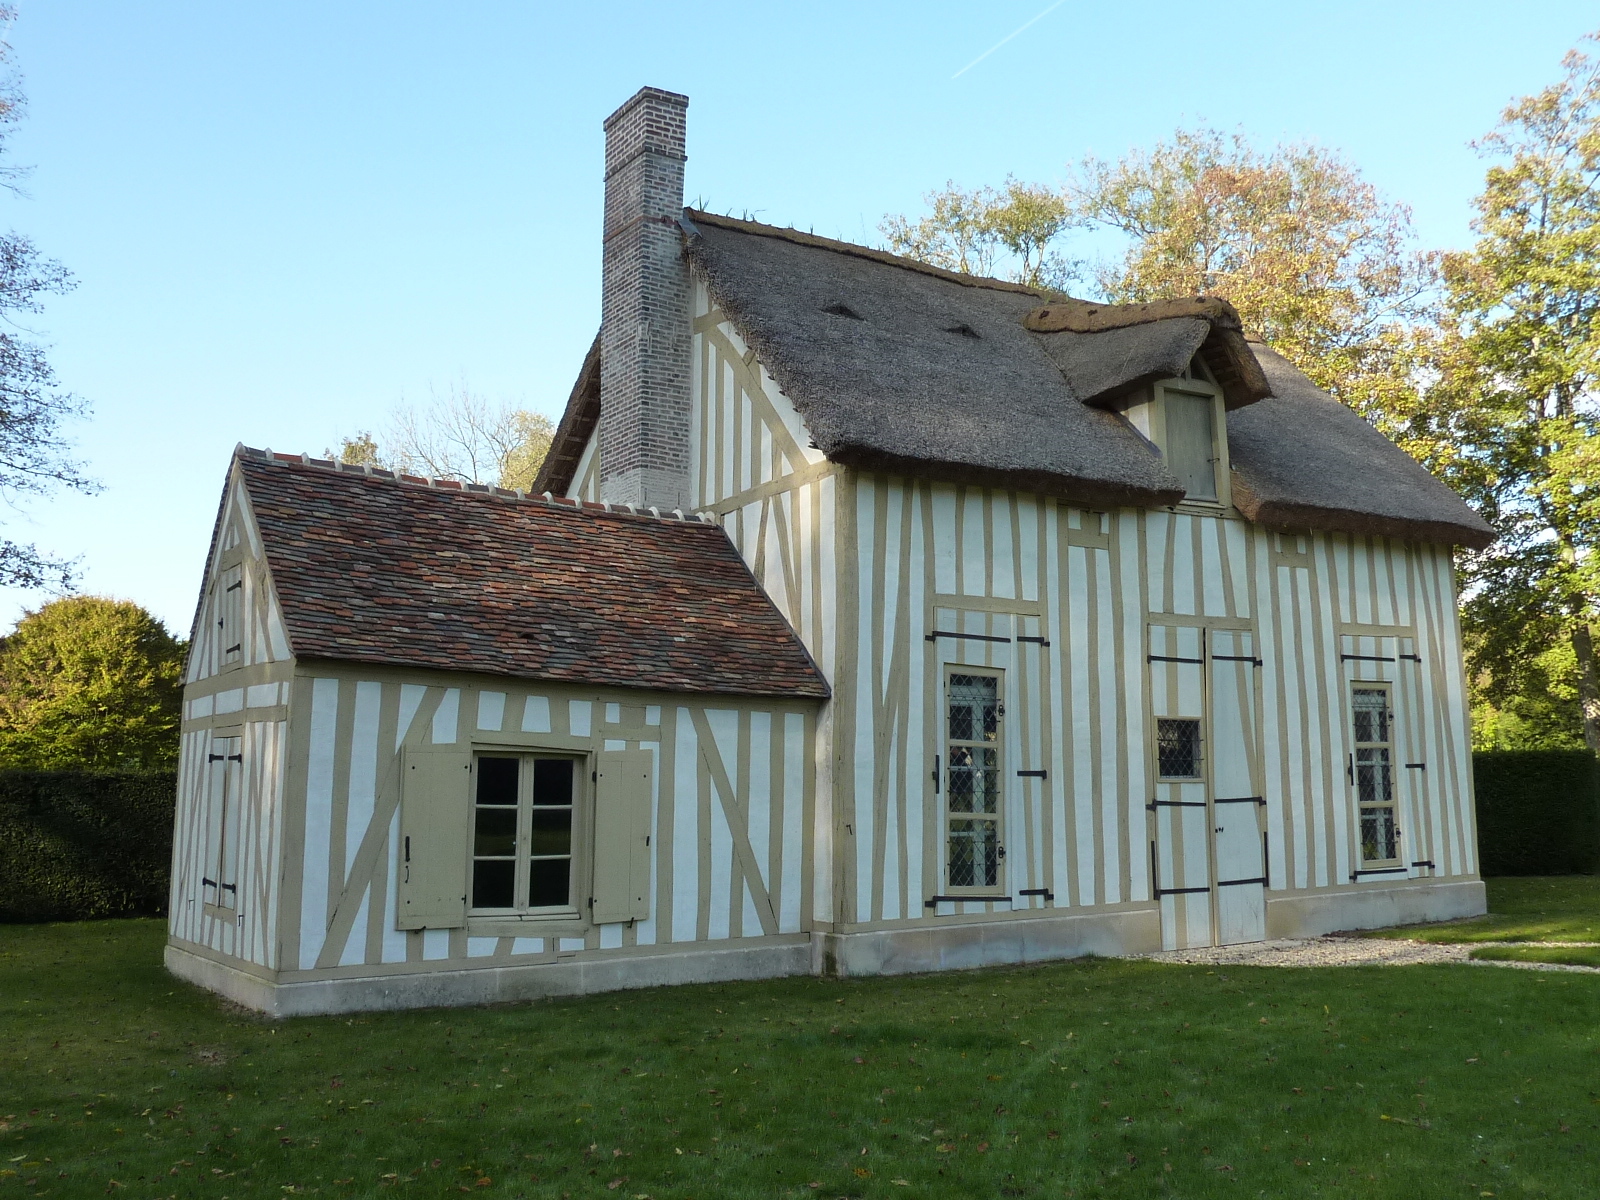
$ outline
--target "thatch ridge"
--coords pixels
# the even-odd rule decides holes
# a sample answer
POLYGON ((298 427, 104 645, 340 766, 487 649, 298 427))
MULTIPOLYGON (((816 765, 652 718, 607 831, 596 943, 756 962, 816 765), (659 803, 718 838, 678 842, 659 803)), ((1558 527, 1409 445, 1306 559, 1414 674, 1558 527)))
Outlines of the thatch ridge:
POLYGON ((695 225, 705 224, 760 236, 778 238, 798 244, 864 258, 954 282, 966 287, 986 288, 1017 293, 1041 299, 1047 294, 1016 282, 952 271, 890 252, 825 237, 787 227, 779 227, 688 208, 683 212, 690 227, 685 231, 693 237, 695 225))

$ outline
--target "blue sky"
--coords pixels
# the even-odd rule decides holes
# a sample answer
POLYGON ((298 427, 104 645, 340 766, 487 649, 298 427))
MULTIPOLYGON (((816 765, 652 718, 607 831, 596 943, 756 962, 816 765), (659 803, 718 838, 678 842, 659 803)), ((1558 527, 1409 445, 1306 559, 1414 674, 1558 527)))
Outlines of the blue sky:
MULTIPOLYGON (((27 198, 0 200, 0 218, 75 271, 80 286, 38 320, 64 384, 95 407, 72 434, 103 492, 2 510, 6 534, 82 560, 84 590, 135 599, 186 634, 221 484, 235 442, 315 454, 357 429, 380 427, 394 404, 453 382, 557 415, 597 322, 602 118, 643 83, 690 94, 687 194, 713 208, 870 242, 884 213, 916 211, 923 193, 949 179, 971 186, 1019 177, 1054 182, 1087 153, 1113 157, 1202 121, 1263 141, 1312 140, 1345 153, 1388 197, 1411 204, 1424 245, 1464 246, 1483 165, 1467 143, 1491 128, 1506 102, 1555 80, 1561 55, 1600 20, 1580 2, 1324 3, 1063 3, 960 76, 961 67, 1045 9, 1048 0, 988 3, 733 5, 343 2, 252 4, 24 0, 11 36, 31 104, 13 159, 34 166, 27 198)), ((0 591, 0 630, 41 596, 0 591)))

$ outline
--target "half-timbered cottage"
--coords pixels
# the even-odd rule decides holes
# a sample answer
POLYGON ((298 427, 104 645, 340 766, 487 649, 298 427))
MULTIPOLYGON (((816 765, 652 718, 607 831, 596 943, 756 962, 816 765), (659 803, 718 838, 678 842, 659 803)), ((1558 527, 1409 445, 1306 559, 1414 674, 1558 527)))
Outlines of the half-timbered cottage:
POLYGON ((803 972, 870 974, 1247 941, 1482 912, 1452 548, 1486 544, 1491 531, 1454 493, 1244 329, 1227 303, 1200 297, 1133 307, 1089 304, 929 267, 872 249, 683 208, 685 97, 645 88, 607 121, 602 320, 532 495, 240 449, 233 460, 206 574, 188 672, 168 964, 177 972, 275 1014, 447 1003, 803 972))

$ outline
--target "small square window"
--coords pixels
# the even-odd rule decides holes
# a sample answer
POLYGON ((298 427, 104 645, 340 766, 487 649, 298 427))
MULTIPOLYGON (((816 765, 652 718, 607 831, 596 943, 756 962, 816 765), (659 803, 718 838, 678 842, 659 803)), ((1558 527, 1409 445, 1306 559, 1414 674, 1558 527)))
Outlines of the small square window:
POLYGON ((1162 718, 1157 720, 1158 776, 1164 779, 1201 779, 1200 721, 1195 719, 1177 719, 1162 718))

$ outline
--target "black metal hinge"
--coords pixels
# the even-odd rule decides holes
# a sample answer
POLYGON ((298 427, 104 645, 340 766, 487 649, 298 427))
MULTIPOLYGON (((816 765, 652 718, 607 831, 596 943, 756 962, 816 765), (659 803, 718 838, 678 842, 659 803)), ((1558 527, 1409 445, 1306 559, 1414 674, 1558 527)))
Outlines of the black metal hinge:
POLYGON ((1255 878, 1218 881, 1217 887, 1253 884, 1260 884, 1264 886, 1269 882, 1265 876, 1255 878))
POLYGON ((1213 661, 1232 661, 1249 662, 1258 667, 1263 665, 1263 661, 1259 658, 1247 655, 1242 656, 1230 655, 1220 655, 1212 654, 1213 661))
POLYGON ((1047 777, 1047 771, 1042 770, 1020 770, 1016 773, 1018 777, 1034 777, 1043 779, 1047 777))
POLYGON ((935 631, 926 635, 925 640, 932 642, 941 637, 966 640, 974 640, 1010 644, 1012 638, 999 636, 962 633, 950 631, 935 631))
POLYGON ((1024 642, 1037 644, 1043 647, 1047 647, 1051 644, 1049 640, 1043 637, 1039 637, 1023 635, 1019 635, 1015 640, 1020 643, 1024 642))
POLYGON ((1426 770, 1426 763, 1408 763, 1404 765, 1406 769, 1419 769, 1426 770))
POLYGON ((1374 656, 1350 654, 1341 654, 1341 661, 1365 661, 1388 662, 1396 661, 1395 658, 1388 656, 1374 656))
POLYGON ((1391 868, 1371 869, 1356 870, 1352 872, 1350 877, 1352 881, 1356 881, 1360 876, 1399 873, 1404 873, 1409 869, 1405 867, 1395 867, 1391 868))
POLYGON ((1204 665, 1204 659, 1150 654, 1147 661, 1152 661, 1195 664, 1200 665, 1204 665))
POLYGON ((1037 888, 1033 889, 1019 889, 1018 896, 1041 896, 1047 901, 1053 901, 1055 897, 1054 893, 1050 890, 1045 888, 1037 888))

